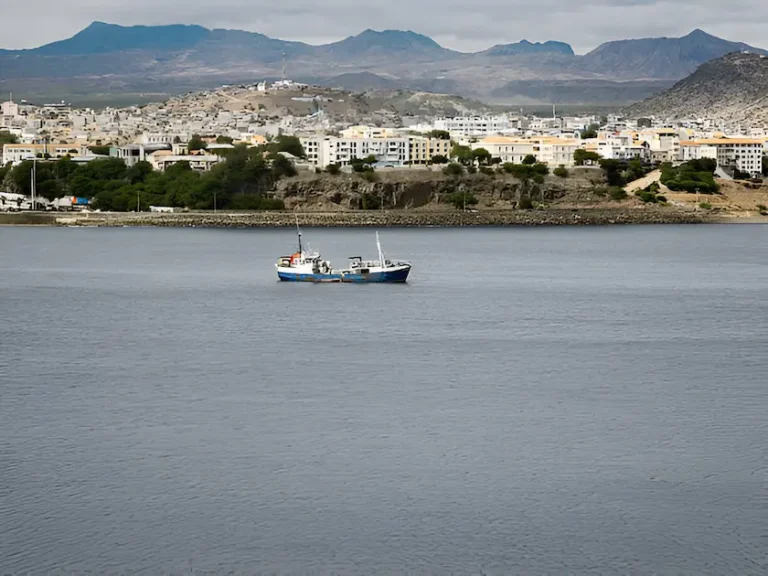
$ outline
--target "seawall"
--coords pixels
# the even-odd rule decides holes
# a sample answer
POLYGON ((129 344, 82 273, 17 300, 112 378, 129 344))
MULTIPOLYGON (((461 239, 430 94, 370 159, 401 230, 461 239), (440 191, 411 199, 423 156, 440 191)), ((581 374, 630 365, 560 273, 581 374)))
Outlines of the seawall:
POLYGON ((378 211, 304 212, 250 212, 228 213, 199 212, 179 213, 120 213, 52 214, 12 214, 0 215, 0 224, 119 227, 127 226, 180 227, 213 227, 236 228, 261 227, 295 227, 297 215, 302 226, 328 227, 414 227, 505 226, 659 224, 703 223, 709 221, 703 213, 663 208, 642 207, 638 208, 594 208, 527 210, 482 210, 475 212, 449 211, 410 211, 406 210, 378 211))

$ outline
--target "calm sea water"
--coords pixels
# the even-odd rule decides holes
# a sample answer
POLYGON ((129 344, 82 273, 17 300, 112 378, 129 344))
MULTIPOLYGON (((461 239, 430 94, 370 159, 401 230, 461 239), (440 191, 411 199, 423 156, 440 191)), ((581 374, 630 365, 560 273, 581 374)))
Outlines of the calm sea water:
MULTIPOLYGON (((0 228, 0 573, 134 574, 270 573, 597 574, 766 574, 768 563, 768 226, 383 230, 381 239, 389 256, 413 260, 412 280, 404 286, 279 284, 272 262, 296 245, 292 230, 225 231, 215 230, 0 228)), ((373 230, 307 230, 304 238, 339 265, 351 254, 375 254, 373 230)))

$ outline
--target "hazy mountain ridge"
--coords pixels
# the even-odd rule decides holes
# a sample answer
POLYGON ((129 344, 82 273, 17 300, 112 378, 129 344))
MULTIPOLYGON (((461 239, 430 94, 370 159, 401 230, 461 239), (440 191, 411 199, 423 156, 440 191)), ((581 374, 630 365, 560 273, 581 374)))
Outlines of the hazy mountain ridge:
POLYGON ((681 38, 651 38, 608 42, 585 55, 583 59, 585 69, 606 73, 610 73, 622 78, 639 78, 638 73, 643 73, 642 77, 664 79, 678 79, 689 74, 702 64, 711 60, 732 52, 747 50, 768 55, 768 51, 755 48, 743 43, 724 40, 698 29, 681 38))
POLYGON ((756 54, 733 53, 704 64, 691 75, 678 83, 668 90, 626 109, 631 117, 652 116, 663 118, 697 118, 705 116, 731 122, 751 123, 762 125, 768 122, 768 56, 756 54))
POLYGON ((547 41, 543 43, 532 43, 525 39, 517 43, 507 44, 498 44, 480 53, 491 56, 504 56, 522 54, 556 53, 574 56, 575 54, 571 46, 567 43, 556 41, 547 41))
POLYGON ((667 38, 608 42, 584 56, 575 55, 570 45, 556 41, 501 44, 477 53, 463 53, 445 48, 427 36, 411 31, 389 30, 367 30, 339 41, 319 46, 276 39, 259 33, 181 25, 127 27, 96 22, 71 38, 29 50, 0 51, 0 90, 39 93, 65 92, 154 91, 174 92, 221 83, 241 83, 280 78, 284 65, 288 78, 328 85, 338 85, 361 90, 386 87, 439 92, 453 92, 471 98, 519 103, 540 102, 577 103, 630 103, 670 85, 710 58, 745 49, 763 53, 742 43, 725 41, 697 30, 680 39, 667 38))

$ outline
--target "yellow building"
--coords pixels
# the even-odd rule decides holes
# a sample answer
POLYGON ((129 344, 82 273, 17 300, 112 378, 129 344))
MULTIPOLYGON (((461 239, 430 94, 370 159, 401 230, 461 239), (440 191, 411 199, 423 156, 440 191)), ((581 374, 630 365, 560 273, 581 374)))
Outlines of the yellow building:
POLYGON ((48 156, 52 158, 61 158, 68 155, 73 157, 81 155, 83 151, 80 143, 71 142, 60 144, 4 144, 3 149, 2 164, 12 163, 16 164, 28 159, 48 156))
POLYGON ((443 156, 447 159, 450 155, 451 149, 451 141, 449 140, 416 136, 409 136, 409 157, 411 165, 426 165, 431 163, 432 159, 436 156, 443 156))

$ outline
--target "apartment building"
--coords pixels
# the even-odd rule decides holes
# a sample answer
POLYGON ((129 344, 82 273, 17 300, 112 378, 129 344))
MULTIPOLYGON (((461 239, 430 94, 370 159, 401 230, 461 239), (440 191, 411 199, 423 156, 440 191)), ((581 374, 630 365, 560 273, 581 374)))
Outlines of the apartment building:
POLYGON ((651 161, 667 162, 676 161, 680 155, 680 138, 676 130, 671 128, 662 128, 658 129, 648 129, 642 130, 635 136, 635 141, 639 143, 645 142, 649 146, 651 157, 651 161))
POLYGON ((573 157, 574 152, 580 147, 580 142, 569 139, 548 137, 525 139, 500 136, 490 136, 470 145, 474 149, 484 148, 494 157, 500 158, 503 164, 508 162, 519 164, 529 155, 534 156, 538 162, 545 163, 554 168, 561 165, 566 166, 572 166, 574 162, 573 157))
POLYGON ((680 161, 703 158, 715 158, 719 167, 724 168, 735 168, 742 172, 748 173, 755 178, 762 175, 762 158, 764 154, 764 141, 760 139, 734 138, 713 138, 680 142, 680 161))
POLYGON ((613 136, 598 139, 597 146, 597 152, 603 159, 624 160, 631 160, 638 159, 644 162, 650 162, 652 156, 650 146, 647 142, 638 140, 634 134, 629 135, 613 136))
POLYGON ((415 136, 408 137, 409 145, 409 156, 411 165, 429 165, 435 156, 443 156, 449 158, 452 145, 450 140, 415 136))
POLYGON ((409 139, 405 137, 367 138, 354 137, 350 138, 326 136, 322 137, 300 138, 309 162, 318 167, 324 167, 330 164, 348 166, 353 158, 365 158, 369 156, 375 156, 380 164, 396 166, 406 165, 410 162, 409 145, 409 139))
POLYGON ((68 155, 73 157, 88 154, 88 150, 83 148, 80 143, 69 143, 60 144, 3 144, 2 164, 4 165, 8 163, 17 164, 25 160, 47 155, 52 158, 61 158, 68 155))
POLYGON ((360 125, 356 126, 352 126, 340 131, 341 138, 395 138, 402 137, 402 134, 398 131, 391 128, 386 128, 373 126, 360 125))
POLYGON ((139 143, 146 146, 149 145, 172 145, 176 139, 182 142, 187 142, 190 138, 189 134, 177 133, 155 132, 146 132, 141 135, 139 143))
POLYGON ((508 117, 502 115, 500 116, 472 116, 449 118, 444 117, 435 119, 434 124, 434 130, 443 130, 449 132, 452 138, 469 137, 480 137, 497 134, 515 128, 508 117))
POLYGON ((501 159, 502 163, 522 163, 526 156, 532 155, 538 158, 540 151, 540 146, 538 142, 526 139, 520 139, 502 136, 489 136, 469 145, 474 150, 482 148, 488 151, 492 157, 501 159))
POLYGON ((576 140, 560 138, 540 138, 539 152, 536 156, 538 161, 546 164, 552 168, 563 166, 569 167, 574 165, 574 154, 576 150, 580 148, 581 142, 576 140))

